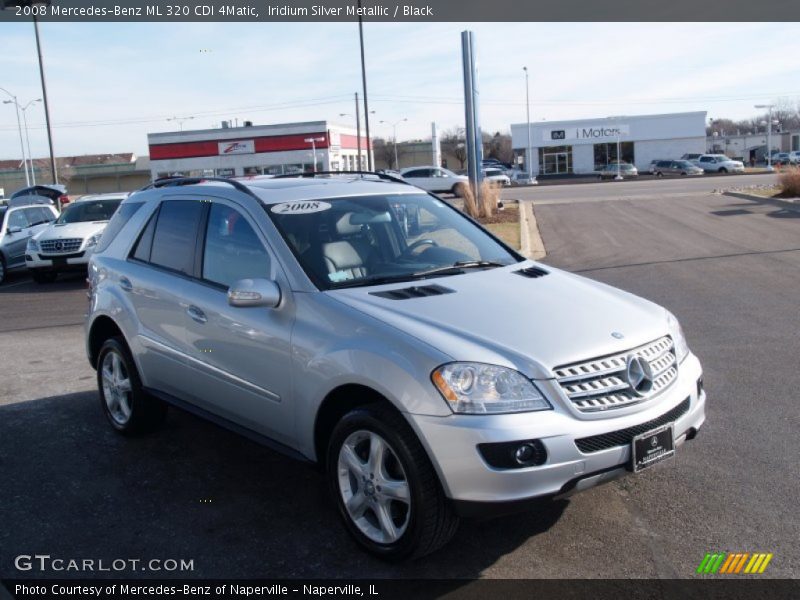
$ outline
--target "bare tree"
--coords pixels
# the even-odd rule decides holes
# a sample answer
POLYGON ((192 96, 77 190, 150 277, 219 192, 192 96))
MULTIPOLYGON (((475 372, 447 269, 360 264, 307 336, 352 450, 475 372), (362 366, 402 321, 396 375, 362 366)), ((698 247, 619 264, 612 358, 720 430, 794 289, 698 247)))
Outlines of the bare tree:
POLYGON ((507 133, 497 132, 493 135, 484 134, 483 138, 484 156, 488 158, 495 158, 506 163, 513 163, 513 153, 511 136, 507 133))
POLYGON ((443 152, 455 157, 460 163, 460 168, 464 169, 467 158, 467 153, 465 133, 464 128, 454 127, 442 133, 440 142, 443 152))

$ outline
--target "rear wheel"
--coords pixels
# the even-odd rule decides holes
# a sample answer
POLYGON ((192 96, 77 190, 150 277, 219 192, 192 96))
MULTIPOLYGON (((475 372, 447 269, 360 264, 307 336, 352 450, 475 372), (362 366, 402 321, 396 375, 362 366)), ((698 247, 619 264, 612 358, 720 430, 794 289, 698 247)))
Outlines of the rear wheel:
POLYGON ((133 434, 152 430, 162 423, 166 414, 166 405, 161 401, 146 393, 143 388, 133 359, 127 346, 120 336, 105 341, 99 352, 97 364, 97 379, 102 408, 109 422, 115 430, 123 434, 133 434))
POLYGON ((51 283, 55 281, 57 277, 57 272, 39 271, 32 271, 32 277, 35 282, 40 284, 47 283, 51 283))
POLYGON ((395 561, 429 554, 447 543, 456 531, 458 520, 442 489, 437 476, 419 440, 403 417, 389 408, 376 404, 353 410, 342 418, 334 429, 327 453, 327 473, 334 500, 349 532, 365 549, 382 558, 395 561))
POLYGON ((726 168, 722 167, 716 172, 723 174, 727 173, 728 172, 726 168))
POLYGON ((461 183, 457 183, 451 188, 451 192, 454 196, 459 197, 464 197, 465 191, 465 184, 461 183))

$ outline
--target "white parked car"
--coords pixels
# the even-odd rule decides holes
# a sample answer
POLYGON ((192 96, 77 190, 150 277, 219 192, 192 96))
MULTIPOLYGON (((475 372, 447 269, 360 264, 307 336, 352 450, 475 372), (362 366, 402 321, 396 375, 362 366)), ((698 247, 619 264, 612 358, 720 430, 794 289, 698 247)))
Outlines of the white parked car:
POLYGON ((539 185, 537 179, 526 172, 520 171, 515 171, 511 179, 511 185, 514 186, 539 185))
POLYGON ((409 183, 425 190, 436 193, 449 192, 455 195, 461 195, 461 186, 468 184, 468 177, 456 174, 449 170, 444 168, 432 166, 424 166, 420 167, 412 167, 404 169, 400 172, 403 178, 409 183))
POLYGON ((508 175, 500 168, 486 168, 482 170, 483 179, 489 182, 498 184, 504 187, 510 186, 511 181, 508 175))
POLYGON ((691 161, 707 173, 711 172, 724 173, 744 172, 744 166, 743 162, 734 160, 722 154, 705 154, 691 161))
POLYGON ((85 270, 91 253, 99 241, 108 222, 120 204, 129 195, 126 193, 85 196, 70 204, 53 223, 29 239, 25 253, 25 263, 37 283, 49 283, 55 280, 59 272, 85 270))
POLYGON ((789 159, 790 163, 796 165, 800 164, 800 151, 793 151, 789 153, 789 159))

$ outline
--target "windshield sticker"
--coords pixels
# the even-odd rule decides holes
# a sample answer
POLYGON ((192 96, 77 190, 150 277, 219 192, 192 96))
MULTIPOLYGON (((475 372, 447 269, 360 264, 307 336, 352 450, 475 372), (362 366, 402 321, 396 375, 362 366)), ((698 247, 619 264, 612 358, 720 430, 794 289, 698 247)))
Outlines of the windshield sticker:
POLYGON ((331 282, 336 283, 342 282, 354 279, 354 275, 350 272, 342 271, 336 271, 327 275, 331 282))
POLYGON ((320 201, 296 201, 292 202, 281 203, 274 206, 270 209, 274 213, 284 215, 294 215, 307 214, 325 211, 331 209, 331 204, 320 201))

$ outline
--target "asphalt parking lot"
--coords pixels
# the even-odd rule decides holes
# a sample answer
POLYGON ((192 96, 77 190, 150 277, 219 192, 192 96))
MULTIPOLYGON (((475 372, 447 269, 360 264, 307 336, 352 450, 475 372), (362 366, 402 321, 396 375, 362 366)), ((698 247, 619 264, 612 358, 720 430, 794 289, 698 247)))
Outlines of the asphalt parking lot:
MULTIPOLYGON (((522 515, 464 524, 449 547, 421 561, 392 567, 366 555, 347 537, 316 469, 299 463, 174 409, 164 429, 141 439, 123 439, 106 426, 94 388, 94 374, 84 358, 81 323, 86 301, 80 276, 42 288, 19 274, 0 290, 0 355, 2 359, 0 422, 0 577, 21 576, 12 566, 15 555, 41 553, 68 558, 193 558, 195 577, 281 577, 518 578, 531 577, 691 577, 706 551, 775 553, 765 576, 800 577, 800 519, 797 515, 800 412, 797 407, 800 310, 800 212, 693 190, 668 195, 644 189, 640 197, 576 198, 535 204, 536 217, 548 252, 546 262, 634 292, 667 306, 682 320, 690 345, 703 363, 708 394, 708 420, 697 439, 683 446, 674 460, 648 471, 522 515)), ((121 573, 116 574, 148 577, 183 576, 188 573, 121 573)))

